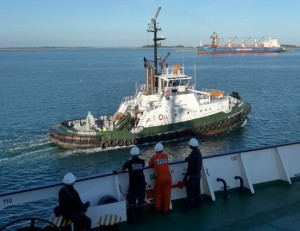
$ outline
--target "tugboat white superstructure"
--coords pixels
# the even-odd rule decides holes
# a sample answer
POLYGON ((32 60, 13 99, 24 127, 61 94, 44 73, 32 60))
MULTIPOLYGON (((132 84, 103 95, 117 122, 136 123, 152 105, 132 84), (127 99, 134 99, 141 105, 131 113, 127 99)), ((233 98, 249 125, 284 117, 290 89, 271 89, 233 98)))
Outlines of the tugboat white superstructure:
POLYGON ((104 149, 110 147, 119 147, 177 139, 194 135, 212 135, 228 131, 242 124, 246 119, 251 108, 249 103, 242 100, 238 93, 234 91, 231 96, 220 90, 206 89, 199 91, 195 89, 195 85, 190 84, 191 77, 184 74, 184 67, 178 65, 170 66, 164 63, 167 57, 163 61, 159 63, 160 69, 158 69, 157 46, 157 42, 166 38, 157 38, 157 32, 161 29, 157 27, 156 20, 161 8, 159 8, 155 16, 149 24, 148 32, 154 32, 154 68, 146 58, 144 58, 144 64, 146 71, 146 83, 139 86, 135 95, 131 97, 125 97, 114 115, 103 115, 95 117, 89 112, 86 119, 79 119, 66 121, 50 128, 49 133, 50 140, 54 143, 63 147, 74 148, 87 148, 100 147, 104 149))

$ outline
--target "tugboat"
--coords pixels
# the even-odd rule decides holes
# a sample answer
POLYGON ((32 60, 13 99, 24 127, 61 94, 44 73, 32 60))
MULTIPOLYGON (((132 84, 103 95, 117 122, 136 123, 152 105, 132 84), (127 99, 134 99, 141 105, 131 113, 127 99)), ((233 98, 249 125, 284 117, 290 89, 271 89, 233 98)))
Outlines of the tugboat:
POLYGON ((146 83, 139 86, 134 96, 124 98, 115 113, 111 115, 105 115, 95 116, 88 112, 87 117, 83 119, 68 120, 54 126, 49 129, 49 135, 50 141, 62 147, 71 148, 94 148, 99 147, 103 149, 110 148, 144 144, 149 143, 187 138, 194 135, 215 135, 223 132, 230 131, 244 123, 251 108, 250 104, 242 99, 238 93, 234 92, 230 95, 221 90, 208 89, 196 90, 194 85, 190 83, 191 77, 184 73, 184 67, 177 64, 173 66, 164 63, 169 55, 169 52, 164 59, 158 63, 157 50, 158 46, 157 42, 165 39, 164 37, 158 38, 156 33, 162 29, 158 27, 157 20, 161 7, 159 7, 156 14, 148 25, 148 32, 154 33, 154 68, 148 59, 144 58, 144 65, 146 72, 146 83))

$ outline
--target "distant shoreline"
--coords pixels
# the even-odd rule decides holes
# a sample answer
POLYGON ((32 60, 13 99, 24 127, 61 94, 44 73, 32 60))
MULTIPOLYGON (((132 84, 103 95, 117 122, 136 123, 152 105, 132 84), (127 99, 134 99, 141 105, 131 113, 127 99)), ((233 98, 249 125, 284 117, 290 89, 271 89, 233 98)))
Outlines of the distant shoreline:
MULTIPOLYGON (((63 50, 82 49, 118 49, 127 48, 132 49, 149 48, 153 48, 153 46, 145 45, 141 47, 52 47, 48 46, 36 47, 0 47, 0 50, 63 50)), ((181 49, 186 50, 191 50, 196 49, 196 46, 184 46, 179 45, 175 46, 162 46, 157 48, 163 49, 167 49, 171 48, 179 50, 181 49)), ((290 50, 292 49, 296 49, 300 48, 300 46, 294 45, 280 45, 290 50)))
MULTIPOLYGON (((40 47, 0 47, 0 50, 59 50, 78 49, 107 49, 105 48, 111 49, 115 49, 130 48, 134 49, 145 48, 153 48, 153 46, 149 46, 133 47, 93 47, 53 47, 44 46, 40 47)), ((197 47, 189 46, 160 46, 162 47, 157 47, 162 49, 165 48, 184 49, 194 49, 197 47)))

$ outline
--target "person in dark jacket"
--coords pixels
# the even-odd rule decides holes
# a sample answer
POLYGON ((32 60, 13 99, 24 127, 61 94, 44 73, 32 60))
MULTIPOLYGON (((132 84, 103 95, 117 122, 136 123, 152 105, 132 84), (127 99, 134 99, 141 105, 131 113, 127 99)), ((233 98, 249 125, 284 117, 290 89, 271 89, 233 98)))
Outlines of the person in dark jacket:
POLYGON ((191 211, 192 207, 199 207, 200 203, 201 192, 200 187, 201 172, 202 164, 202 155, 198 147, 199 145, 198 141, 194 138, 191 138, 189 142, 188 143, 191 149, 191 152, 189 156, 185 159, 188 163, 187 171, 184 178, 184 183, 186 184, 186 188, 187 198, 185 206, 182 212, 187 212, 191 211))
POLYGON ((139 158, 140 151, 138 147, 134 146, 133 148, 132 146, 130 153, 133 157, 123 165, 122 169, 120 169, 113 172, 115 173, 119 173, 124 172, 127 168, 129 172, 129 211, 128 222, 131 223, 141 222, 143 218, 144 211, 145 193, 146 184, 143 169, 145 165, 145 161, 144 160, 139 158), (138 206, 136 206, 136 200, 138 200, 138 206))
POLYGON ((74 184, 76 180, 75 176, 71 173, 67 173, 64 177, 63 180, 64 186, 60 189, 59 194, 59 213, 63 218, 70 219, 73 221, 75 231, 84 230, 90 230, 91 228, 91 220, 87 215, 86 217, 85 213, 90 204, 90 202, 83 203, 80 198, 79 193, 75 190, 74 185, 74 184))

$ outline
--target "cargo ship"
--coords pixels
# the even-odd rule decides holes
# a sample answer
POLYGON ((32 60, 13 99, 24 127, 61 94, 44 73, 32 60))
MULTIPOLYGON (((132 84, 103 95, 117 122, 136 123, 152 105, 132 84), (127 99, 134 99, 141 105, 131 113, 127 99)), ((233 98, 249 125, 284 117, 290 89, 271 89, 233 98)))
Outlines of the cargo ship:
POLYGON ((218 34, 215 32, 209 37, 212 38, 212 43, 209 45, 202 45, 200 41, 200 45, 197 46, 197 53, 200 54, 222 54, 255 53, 274 53, 286 51, 286 49, 279 44, 277 39, 275 38, 270 38, 266 40, 261 44, 258 43, 265 38, 261 37, 263 38, 255 38, 254 40, 254 44, 250 45, 247 43, 251 38, 252 37, 243 38, 241 39, 242 43, 238 45, 232 44, 232 42, 238 37, 236 36, 228 39, 227 43, 225 44, 220 44, 220 42, 224 40, 223 38, 219 38, 218 34))

